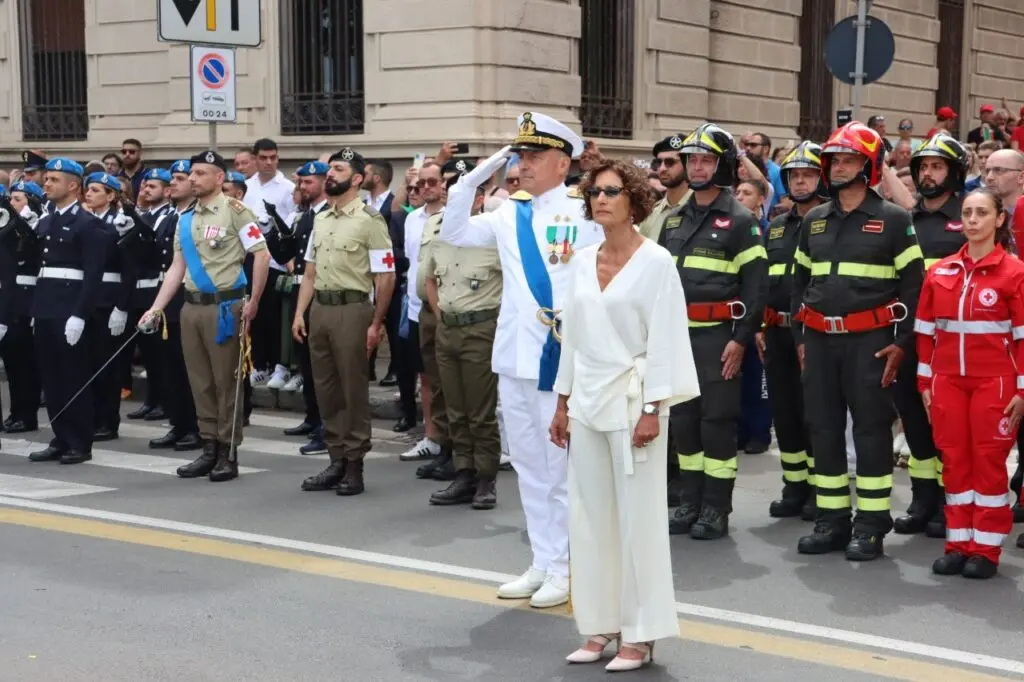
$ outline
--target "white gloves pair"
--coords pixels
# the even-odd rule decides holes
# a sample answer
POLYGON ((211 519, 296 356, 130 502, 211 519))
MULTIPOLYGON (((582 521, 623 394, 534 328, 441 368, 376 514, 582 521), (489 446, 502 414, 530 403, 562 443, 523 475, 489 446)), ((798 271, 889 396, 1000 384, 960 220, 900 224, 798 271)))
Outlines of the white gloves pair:
POLYGON ((119 236, 123 236, 133 229, 134 225, 133 219, 123 214, 120 214, 114 219, 113 224, 119 236))
POLYGON ((108 323, 108 327, 112 336, 121 336, 125 330, 128 316, 126 311, 121 311, 115 307, 110 316, 108 323))
POLYGON ((75 346, 80 340, 84 330, 85 322, 82 318, 73 316, 68 318, 65 327, 65 337, 69 346, 75 346))

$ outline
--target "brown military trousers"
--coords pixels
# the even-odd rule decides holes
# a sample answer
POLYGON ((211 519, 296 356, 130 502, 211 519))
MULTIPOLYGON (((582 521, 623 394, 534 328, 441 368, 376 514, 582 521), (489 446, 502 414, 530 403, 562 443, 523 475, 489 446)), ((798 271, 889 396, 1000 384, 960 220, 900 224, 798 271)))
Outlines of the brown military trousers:
POLYGON ((418 317, 419 325, 419 336, 421 355, 425 374, 430 382, 431 391, 430 398, 431 424, 434 430, 435 440, 442 448, 447 449, 452 446, 450 435, 446 404, 437 358, 436 342, 438 323, 436 317, 431 311, 428 305, 425 301, 418 317))
POLYGON ((316 396, 325 430, 325 438, 331 461, 362 459, 371 448, 371 413, 369 399, 369 368, 367 358, 366 335, 373 318, 373 307, 367 302, 327 305, 314 301, 311 308, 308 340, 316 396))
MULTIPOLYGON (((241 300, 232 305, 232 312, 236 321, 236 333, 225 343, 218 345, 216 341, 218 321, 218 305, 185 303, 180 314, 181 342, 189 381, 196 409, 200 437, 205 440, 217 441, 226 445, 231 444, 232 420, 235 406, 236 378, 240 349, 240 338, 237 332, 241 324, 241 300)), ((242 441, 243 410, 239 408, 235 428, 235 439, 233 445, 237 447, 242 441)))
POLYGON ((449 433, 452 441, 454 466, 456 470, 475 469, 480 476, 492 477, 497 474, 500 461, 500 432, 496 416, 498 376, 491 369, 492 351, 497 323, 495 318, 461 326, 448 325, 443 322, 437 328, 436 354, 447 411, 449 433))

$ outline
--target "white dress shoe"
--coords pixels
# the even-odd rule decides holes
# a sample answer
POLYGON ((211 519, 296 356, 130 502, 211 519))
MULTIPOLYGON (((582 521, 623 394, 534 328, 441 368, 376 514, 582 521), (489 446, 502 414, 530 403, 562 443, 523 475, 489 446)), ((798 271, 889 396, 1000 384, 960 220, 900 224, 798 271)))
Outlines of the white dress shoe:
POLYGON ((503 599, 524 599, 529 598, 535 594, 545 583, 545 573, 535 569, 531 568, 514 581, 505 584, 499 587, 497 597, 503 599))
POLYGON ((624 672, 638 669, 653 662, 653 656, 654 642, 630 644, 622 644, 620 648, 620 653, 610 662, 605 667, 606 672, 624 672), (642 658, 625 658, 621 655, 622 651, 628 649, 642 654, 642 658))
POLYGON ((536 608, 551 608, 568 602, 570 593, 569 588, 569 581, 567 577, 560 576, 553 574, 548 574, 542 586, 532 596, 530 602, 531 607, 536 608))

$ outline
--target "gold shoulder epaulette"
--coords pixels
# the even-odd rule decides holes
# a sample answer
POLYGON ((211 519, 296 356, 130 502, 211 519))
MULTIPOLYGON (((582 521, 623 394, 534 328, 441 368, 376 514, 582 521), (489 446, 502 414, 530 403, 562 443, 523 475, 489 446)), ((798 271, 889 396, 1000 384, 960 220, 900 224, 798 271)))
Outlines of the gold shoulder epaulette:
POLYGON ((533 199, 532 195, 524 190, 520 190, 508 197, 513 200, 520 201, 528 201, 533 199))
POLYGON ((244 203, 234 198, 228 198, 228 203, 230 207, 235 213, 240 214, 247 209, 244 203))
POLYGON ((567 192, 567 196, 571 198, 582 198, 582 194, 579 189, 580 188, 576 185, 569 187, 567 192))

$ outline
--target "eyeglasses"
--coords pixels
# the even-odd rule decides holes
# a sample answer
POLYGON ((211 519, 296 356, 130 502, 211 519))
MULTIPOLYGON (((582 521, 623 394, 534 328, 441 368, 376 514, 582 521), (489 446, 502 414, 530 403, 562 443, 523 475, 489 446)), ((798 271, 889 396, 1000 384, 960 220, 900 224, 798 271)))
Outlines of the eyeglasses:
POLYGON ((139 150, 133 149, 122 149, 121 152, 124 155, 135 155, 139 153, 139 150))
POLYGON ((412 194, 418 192, 418 188, 413 185, 411 185, 406 188, 407 194, 412 194))
POLYGON ((902 124, 897 128, 900 130, 911 130, 913 129, 913 125, 911 124, 902 124))
POLYGON ((505 180, 507 184, 519 185, 520 181, 521 180, 517 177, 509 177, 505 180))
POLYGON ((994 167, 990 167, 986 166, 985 173, 987 174, 992 173, 998 175, 1002 175, 1006 173, 1015 172, 1020 172, 1024 169, 1016 168, 994 167))
POLYGON ((624 187, 596 187, 596 186, 588 189, 586 193, 589 198, 598 198, 602 192, 607 197, 611 199, 617 197, 625 191, 624 187))
POLYGON ((748 149, 758 148, 766 145, 762 144, 764 143, 749 141, 748 142, 744 142, 742 146, 748 149))
POLYGON ((670 158, 664 159, 656 158, 651 163, 651 168, 656 171, 660 169, 663 165, 666 169, 670 169, 680 164, 679 160, 670 158))
POLYGON ((438 186, 441 182, 441 180, 434 178, 427 178, 416 181, 416 188, 421 189, 425 187, 429 187, 433 188, 438 186))

